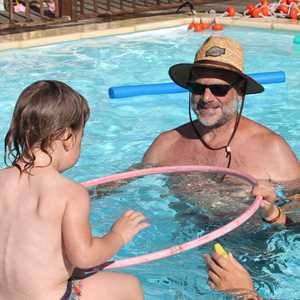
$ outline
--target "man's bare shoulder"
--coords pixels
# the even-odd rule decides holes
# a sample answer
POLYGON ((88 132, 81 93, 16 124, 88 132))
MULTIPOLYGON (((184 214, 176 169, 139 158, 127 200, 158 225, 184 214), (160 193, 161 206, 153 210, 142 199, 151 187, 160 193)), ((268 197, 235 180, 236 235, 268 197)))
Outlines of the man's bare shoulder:
POLYGON ((291 151, 291 150, 288 144, 283 137, 265 126, 254 121, 246 118, 244 118, 243 127, 248 129, 247 130, 248 132, 247 136, 247 140, 248 138, 252 144, 253 143, 258 147, 262 147, 266 150, 273 151, 271 152, 278 151, 287 150, 291 151))
POLYGON ((267 133, 274 133, 272 130, 265 126, 255 121, 245 117, 242 117, 241 119, 240 126, 243 128, 248 130, 250 134, 251 133, 267 133))
POLYGON ((187 125, 188 127, 188 123, 177 128, 163 132, 156 138, 147 150, 144 155, 143 160, 144 163, 159 164, 160 164, 172 149, 183 137, 182 132, 187 125))
POLYGON ((295 154, 289 145, 283 137, 266 127, 253 121, 247 121, 244 125, 249 126, 248 134, 243 146, 245 153, 251 154, 262 166, 268 170, 269 177, 275 182, 293 180, 300 177, 300 167, 299 162, 295 154))
POLYGON ((295 155, 291 148, 285 139, 280 135, 270 130, 266 131, 263 131, 253 135, 252 140, 255 144, 260 145, 260 149, 264 150, 265 155, 270 155, 269 158, 273 157, 275 160, 280 159, 285 160, 290 158, 294 160, 297 160, 295 155))
POLYGON ((166 148, 171 145, 175 143, 178 138, 179 140, 180 136, 180 135, 177 129, 174 129, 170 130, 163 132, 155 139, 153 143, 154 145, 158 145, 166 147, 166 148))

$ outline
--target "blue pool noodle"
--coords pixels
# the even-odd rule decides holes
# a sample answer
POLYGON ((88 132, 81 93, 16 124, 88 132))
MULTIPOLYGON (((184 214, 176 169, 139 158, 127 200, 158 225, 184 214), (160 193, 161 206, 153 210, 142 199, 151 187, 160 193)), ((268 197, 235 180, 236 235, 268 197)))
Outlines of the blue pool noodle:
MULTIPOLYGON (((138 85, 134 85, 120 86, 110 87, 108 93, 109 93, 109 97, 114 99, 119 98, 123 98, 136 96, 149 95, 169 94, 176 93, 180 93, 187 92, 187 90, 177 85, 176 83, 171 82, 169 83, 148 84, 138 85)), ((247 74, 261 84, 265 84, 278 83, 285 82, 286 77, 285 76, 285 72, 281 71, 277 71, 273 72, 266 72, 247 74)))
POLYGON ((300 35, 296 35, 294 38, 293 43, 299 45, 300 43, 300 35))

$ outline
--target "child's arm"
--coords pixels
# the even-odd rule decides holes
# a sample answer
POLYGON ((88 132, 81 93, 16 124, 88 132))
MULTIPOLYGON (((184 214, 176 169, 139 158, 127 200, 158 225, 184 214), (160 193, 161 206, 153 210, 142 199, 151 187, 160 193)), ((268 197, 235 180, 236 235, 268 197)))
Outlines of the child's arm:
POLYGON ((144 222, 145 218, 143 214, 131 210, 126 212, 112 227, 111 231, 102 237, 92 237, 89 221, 90 206, 90 202, 87 191, 81 186, 73 184, 72 191, 72 195, 67 196, 71 198, 67 202, 63 218, 62 230, 62 234, 64 249, 68 259, 73 266, 80 268, 88 268, 103 263, 109 259, 123 246, 127 243, 141 230, 149 226, 150 225, 144 222))

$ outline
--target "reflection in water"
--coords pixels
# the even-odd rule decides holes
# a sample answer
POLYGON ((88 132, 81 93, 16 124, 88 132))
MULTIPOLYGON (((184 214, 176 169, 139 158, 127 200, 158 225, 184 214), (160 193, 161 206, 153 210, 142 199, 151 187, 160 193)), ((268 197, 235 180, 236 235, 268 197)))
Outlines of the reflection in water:
MULTIPOLYGON (((97 187, 96 192, 103 194, 94 200, 92 218, 95 222, 92 229, 101 231, 102 225, 110 226, 115 219, 126 209, 131 208, 143 211, 153 226, 137 236, 134 241, 121 251, 120 257, 125 257, 143 254, 186 242, 220 227, 240 215, 253 201, 250 185, 231 176, 226 176, 224 181, 220 182, 222 175, 212 174, 188 173, 180 174, 147 176, 129 182, 125 181, 104 188, 97 187)), ((258 212, 254 217, 234 231, 219 239, 228 251, 232 252, 249 271, 253 277, 260 293, 267 299, 287 299, 286 292, 294 286, 290 283, 285 285, 287 275, 292 282, 297 280, 300 273, 300 259, 296 253, 300 253, 300 237, 298 233, 300 228, 296 225, 290 228, 286 228, 282 226, 270 226, 262 223, 258 212)), ((168 299, 227 299, 231 297, 212 292, 207 285, 207 275, 201 255, 206 252, 211 252, 211 243, 192 251, 184 253, 174 257, 149 264, 133 267, 134 273, 140 277, 145 285, 149 296, 158 299, 155 290, 168 299)), ((300 292, 297 292, 294 299, 300 299, 300 292)))
POLYGON ((242 209, 239 206, 247 207, 253 200, 250 195, 251 185, 233 176, 226 176, 224 180, 220 180, 223 178, 223 174, 216 174, 212 173, 208 174, 204 173, 191 173, 187 174, 173 175, 169 177, 168 184, 170 192, 180 199, 187 202, 195 204, 205 210, 208 214, 213 213, 221 213, 222 210, 234 213, 236 207, 238 211, 242 209))

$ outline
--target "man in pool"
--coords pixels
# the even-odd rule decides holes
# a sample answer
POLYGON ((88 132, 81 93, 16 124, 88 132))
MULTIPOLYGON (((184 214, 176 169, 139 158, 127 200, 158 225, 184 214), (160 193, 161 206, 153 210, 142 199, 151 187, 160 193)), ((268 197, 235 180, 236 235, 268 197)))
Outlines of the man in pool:
POLYGON ((242 116, 245 94, 254 94, 263 92, 264 88, 258 83, 243 72, 243 50, 239 43, 228 37, 210 36, 196 53, 194 63, 177 64, 171 67, 169 71, 170 76, 174 82, 190 91, 190 105, 197 116, 197 120, 192 121, 190 112, 190 122, 168 131, 161 133, 155 140, 144 155, 143 163, 163 166, 174 165, 208 165, 226 167, 246 172, 258 179, 270 180, 276 182, 283 182, 293 180, 300 177, 300 165, 295 155, 285 140, 280 136, 269 129, 254 121, 242 116))

